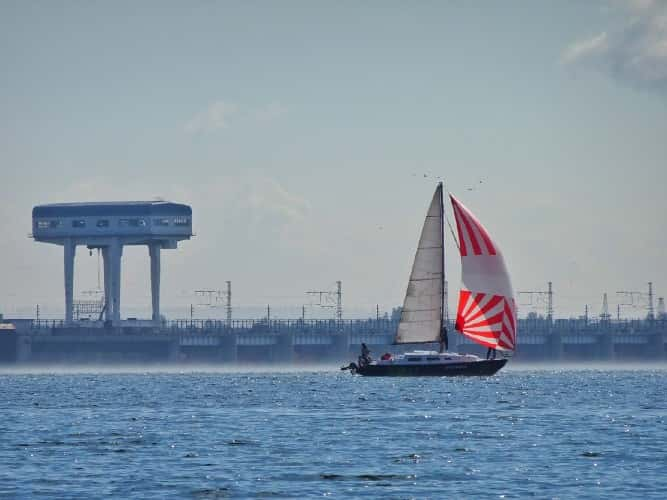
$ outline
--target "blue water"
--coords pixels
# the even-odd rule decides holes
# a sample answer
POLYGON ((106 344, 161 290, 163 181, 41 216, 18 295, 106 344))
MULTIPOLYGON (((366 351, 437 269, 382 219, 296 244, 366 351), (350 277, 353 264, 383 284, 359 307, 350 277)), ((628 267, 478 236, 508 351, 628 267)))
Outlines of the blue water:
POLYGON ((562 498, 667 498, 667 370, 505 370, 490 378, 364 378, 337 371, 287 373, 150 373, 0 374, 0 497, 97 498, 105 495, 120 498, 333 497, 398 498, 515 497, 562 498))

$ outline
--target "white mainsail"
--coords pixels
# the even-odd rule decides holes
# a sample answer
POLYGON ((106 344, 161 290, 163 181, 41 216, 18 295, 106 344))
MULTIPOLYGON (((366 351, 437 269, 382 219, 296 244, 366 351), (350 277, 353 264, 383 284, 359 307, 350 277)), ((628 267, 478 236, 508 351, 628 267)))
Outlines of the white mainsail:
POLYGON ((436 342, 440 340, 442 324, 444 272, 443 208, 442 183, 439 183, 433 197, 424 222, 406 293, 400 320, 394 344, 436 342))
POLYGON ((516 306, 510 279, 503 256, 498 246, 492 239, 484 227, 470 211, 459 201, 454 196, 450 195, 458 230, 459 248, 462 264, 462 283, 457 311, 456 329, 471 340, 487 347, 503 350, 514 350, 516 345, 516 306))

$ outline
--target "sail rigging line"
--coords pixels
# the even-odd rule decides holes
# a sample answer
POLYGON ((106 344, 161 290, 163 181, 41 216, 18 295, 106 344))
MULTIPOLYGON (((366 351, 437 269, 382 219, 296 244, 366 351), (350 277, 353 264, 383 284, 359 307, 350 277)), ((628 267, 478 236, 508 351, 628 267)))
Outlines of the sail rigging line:
POLYGON ((457 249, 460 253, 460 246, 455 234, 452 226, 450 222, 449 218, 445 213, 445 219, 449 227, 452 237, 452 238, 456 245, 457 249))
MULTIPOLYGON (((456 245, 457 249, 460 253, 460 245, 453 228, 449 218, 444 210, 444 200, 443 202, 443 217, 449 227, 452 238, 456 245)), ((451 192, 447 191, 448 196, 452 197, 451 196, 451 192)), ((444 237, 443 239, 443 246, 444 244, 444 237)))

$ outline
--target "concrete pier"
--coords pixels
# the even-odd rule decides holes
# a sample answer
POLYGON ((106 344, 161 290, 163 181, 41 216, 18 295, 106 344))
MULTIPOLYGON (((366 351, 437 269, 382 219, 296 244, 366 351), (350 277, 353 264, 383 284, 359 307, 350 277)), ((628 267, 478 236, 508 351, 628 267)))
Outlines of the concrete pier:
POLYGON ((18 336, 16 340, 16 362, 18 363, 29 362, 33 360, 32 345, 32 338, 28 336, 18 336))
POLYGON ((657 330, 650 335, 649 340, 651 355, 652 359, 664 359, 667 357, 666 354, 667 332, 663 330, 657 330))
POLYGON ((112 272, 111 265, 111 257, 109 247, 107 246, 102 248, 103 268, 104 292, 104 316, 107 321, 113 321, 113 313, 111 301, 112 294, 111 277, 112 272))
POLYGON ((338 362, 344 362, 351 358, 349 357, 350 345, 350 332, 340 331, 332 336, 332 343, 328 353, 327 359, 338 362))
POLYGON ((63 245, 64 253, 64 275, 65 297, 65 322, 69 324, 73 321, 73 301, 74 279, 74 265, 76 246, 71 238, 66 238, 63 245))
POLYGON ((122 246, 118 238, 112 238, 109 250, 110 259, 111 281, 110 287, 111 295, 112 323, 113 321, 114 326, 118 326, 120 322, 121 292, 122 260, 122 246))
POLYGON ((294 362, 294 332, 286 332, 275 336, 275 342, 271 349, 271 361, 276 363, 287 364, 294 362))
POLYGON ((168 344, 168 361, 177 362, 181 360, 181 356, 180 343, 178 338, 173 338, 168 344))
POLYGON ((597 342, 598 350, 598 354, 597 359, 610 361, 615 359, 615 351, 613 339, 613 332, 608 330, 603 330, 598 337, 597 342))
POLYGON ((551 332, 546 340, 548 344, 548 348, 550 352, 550 360, 557 361, 563 359, 564 350, 563 347, 563 341, 561 332, 551 332))

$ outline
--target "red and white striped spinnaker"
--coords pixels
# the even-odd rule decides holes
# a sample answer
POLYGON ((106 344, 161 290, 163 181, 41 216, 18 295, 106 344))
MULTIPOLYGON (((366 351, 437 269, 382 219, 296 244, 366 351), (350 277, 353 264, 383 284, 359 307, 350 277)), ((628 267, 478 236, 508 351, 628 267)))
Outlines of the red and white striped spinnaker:
POLYGON ((481 345, 502 350, 514 350, 516 345, 516 306, 510 278, 500 249, 480 222, 463 204, 450 194, 458 232, 459 247, 462 263, 462 281, 457 312, 456 329, 465 336, 481 345))

